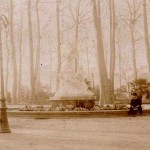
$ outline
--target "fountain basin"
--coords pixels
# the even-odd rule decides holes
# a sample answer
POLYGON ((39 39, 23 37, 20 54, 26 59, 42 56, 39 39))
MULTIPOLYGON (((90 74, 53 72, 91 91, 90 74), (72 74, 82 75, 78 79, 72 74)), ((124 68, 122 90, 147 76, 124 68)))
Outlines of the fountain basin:
POLYGON ((89 96, 85 97, 84 95, 84 97, 80 96, 78 98, 78 96, 76 97, 51 97, 49 103, 50 101, 50 106, 51 104, 54 109, 55 109, 55 108, 60 106, 63 107, 67 107, 68 105, 72 105, 74 108, 79 107, 83 108, 90 109, 93 107, 94 107, 96 99, 96 96, 89 96))

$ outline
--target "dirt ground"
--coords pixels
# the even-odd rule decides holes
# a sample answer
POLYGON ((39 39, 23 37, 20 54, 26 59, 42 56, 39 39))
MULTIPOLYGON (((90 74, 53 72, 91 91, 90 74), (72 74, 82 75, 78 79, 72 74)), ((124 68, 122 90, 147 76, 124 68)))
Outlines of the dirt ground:
POLYGON ((9 122, 12 133, 10 134, 0 134, 0 150, 150 150, 150 116, 143 116, 141 117, 131 117, 109 118, 86 118, 64 119, 45 119, 41 120, 31 119, 9 118, 9 122))

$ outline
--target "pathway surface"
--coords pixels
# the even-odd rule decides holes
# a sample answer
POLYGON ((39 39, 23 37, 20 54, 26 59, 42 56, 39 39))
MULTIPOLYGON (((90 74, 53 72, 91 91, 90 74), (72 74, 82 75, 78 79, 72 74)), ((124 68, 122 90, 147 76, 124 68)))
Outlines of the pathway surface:
POLYGON ((64 119, 32 119, 10 118, 9 122, 12 132, 11 134, 0 134, 0 150, 136 150, 150 150, 150 116, 143 116, 141 117, 131 117, 109 118, 86 118, 64 119))

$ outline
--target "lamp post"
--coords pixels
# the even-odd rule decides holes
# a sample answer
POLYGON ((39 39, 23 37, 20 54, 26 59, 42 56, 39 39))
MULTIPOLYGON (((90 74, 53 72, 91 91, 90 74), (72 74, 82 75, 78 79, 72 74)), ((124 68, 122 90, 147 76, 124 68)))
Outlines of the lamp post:
POLYGON ((5 28, 6 26, 5 22, 6 23, 5 21, 8 19, 4 16, 0 16, 0 81, 1 85, 0 83, 1 92, 0 103, 1 101, 0 114, 0 133, 10 133, 11 131, 9 127, 7 115, 7 109, 5 101, 6 101, 4 91, 4 85, 3 70, 3 63, 2 48, 2 26, 3 24, 5 28))

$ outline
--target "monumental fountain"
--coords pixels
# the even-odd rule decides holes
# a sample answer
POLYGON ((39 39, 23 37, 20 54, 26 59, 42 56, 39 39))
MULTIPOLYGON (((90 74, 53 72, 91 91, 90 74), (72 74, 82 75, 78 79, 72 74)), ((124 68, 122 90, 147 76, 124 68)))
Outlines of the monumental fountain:
POLYGON ((54 96, 50 98, 50 104, 54 107, 61 106, 66 107, 67 105, 71 105, 74 107, 83 107, 89 109, 93 107, 95 103, 95 98, 96 100, 94 93, 91 91, 89 91, 87 86, 85 83, 84 79, 84 75, 82 66, 78 67, 78 71, 76 73, 74 68, 75 64, 75 56, 73 51, 70 51, 67 55, 63 62, 62 62, 60 74, 60 79, 58 89, 54 96))

